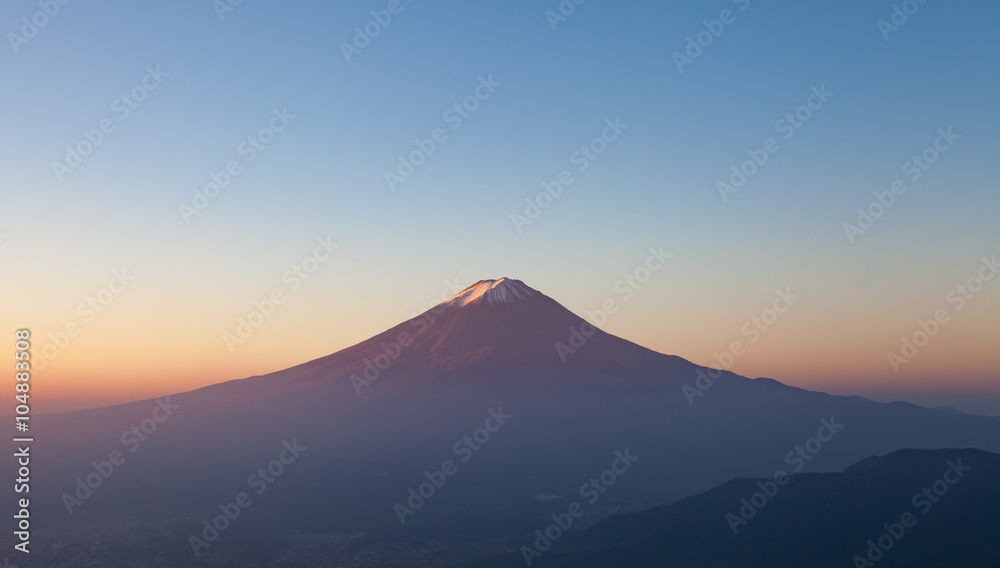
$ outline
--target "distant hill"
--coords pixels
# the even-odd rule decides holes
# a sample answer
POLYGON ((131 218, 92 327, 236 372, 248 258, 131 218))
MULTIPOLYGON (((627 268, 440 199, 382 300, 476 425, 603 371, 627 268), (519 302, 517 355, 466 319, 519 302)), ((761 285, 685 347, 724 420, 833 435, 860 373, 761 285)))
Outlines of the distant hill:
MULTIPOLYGON (((790 476, 780 487, 771 480, 734 479, 707 492, 642 512, 611 517, 590 529, 566 534, 539 558, 529 554, 532 568, 698 568, 721 567, 760 568, 820 568, 876 566, 880 568, 994 568, 1000 565, 1000 455, 974 450, 901 450, 885 456, 865 459, 839 473, 807 473, 790 476), (764 503, 754 513, 741 499, 752 505, 764 503), (754 493, 773 493, 765 502, 754 493)), ((525 553, 486 558, 464 568, 526 567, 525 553)))

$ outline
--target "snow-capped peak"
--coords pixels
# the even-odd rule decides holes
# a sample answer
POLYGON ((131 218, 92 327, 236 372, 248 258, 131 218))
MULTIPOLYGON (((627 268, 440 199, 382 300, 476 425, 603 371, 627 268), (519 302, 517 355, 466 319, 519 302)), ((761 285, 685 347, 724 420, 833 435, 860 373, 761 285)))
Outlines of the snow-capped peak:
POLYGON ((534 295, 536 292, 519 280, 504 277, 499 279, 482 280, 463 290, 444 303, 453 307, 462 307, 479 300, 491 305, 524 300, 534 295))

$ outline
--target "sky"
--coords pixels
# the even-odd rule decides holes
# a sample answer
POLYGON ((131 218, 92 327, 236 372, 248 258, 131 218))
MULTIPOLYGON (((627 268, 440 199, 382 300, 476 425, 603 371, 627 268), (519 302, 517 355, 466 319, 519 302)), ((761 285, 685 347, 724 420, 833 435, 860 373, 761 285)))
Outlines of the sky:
POLYGON ((398 323, 482 278, 517 277, 582 316, 615 301, 601 328, 650 348, 752 377, 765 376, 804 388, 1000 415, 1000 278, 991 280, 1000 242, 997 151, 999 146, 996 2, 791 1, 561 2, 298 1, 71 2, 57 5, 21 0, 0 7, 0 100, 6 136, 0 137, 0 292, 5 330, 31 328, 35 355, 34 408, 54 412, 147 398, 281 369, 345 348, 398 323), (257 309, 258 325, 239 338, 239 326, 257 309), (667 259, 646 273, 651 248, 667 259), (904 337, 921 344, 904 354, 904 337))

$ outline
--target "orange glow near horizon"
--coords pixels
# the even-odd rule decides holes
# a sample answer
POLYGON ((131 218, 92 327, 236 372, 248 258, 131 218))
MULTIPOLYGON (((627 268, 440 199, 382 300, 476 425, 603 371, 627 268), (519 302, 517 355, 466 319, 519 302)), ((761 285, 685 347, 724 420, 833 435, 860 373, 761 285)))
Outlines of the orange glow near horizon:
MULTIPOLYGON (((998 392, 997 376, 1000 360, 988 313, 968 311, 950 322, 896 374, 887 360, 887 351, 899 348, 900 340, 886 342, 886 338, 916 331, 874 321, 856 322, 833 306, 819 307, 801 300, 753 343, 741 330, 750 316, 737 317, 720 306, 716 312, 706 312, 694 305, 654 304, 650 298, 623 307, 602 327, 609 332, 660 352, 681 356, 701 365, 727 369, 752 378, 767 377, 801 388, 845 394, 879 392, 998 392), (725 353, 734 341, 740 341, 744 351, 727 366, 725 353), (662 326, 663 321, 685 323, 662 326)), ((311 328, 296 325, 306 314, 287 314, 262 327, 245 343, 228 352, 218 330, 187 328, 169 318, 156 333, 136 333, 124 325, 96 326, 73 338, 44 369, 36 370, 33 386, 35 408, 40 412, 57 412, 103 406, 182 392, 226 381, 270 373, 349 347, 406 319, 412 314, 383 310, 379 325, 362 316, 362 308, 355 308, 354 325, 315 323, 311 328)), ((33 350, 41 355, 52 340, 47 330, 33 332, 33 350)), ((772 300, 765 296, 765 309, 772 300)))

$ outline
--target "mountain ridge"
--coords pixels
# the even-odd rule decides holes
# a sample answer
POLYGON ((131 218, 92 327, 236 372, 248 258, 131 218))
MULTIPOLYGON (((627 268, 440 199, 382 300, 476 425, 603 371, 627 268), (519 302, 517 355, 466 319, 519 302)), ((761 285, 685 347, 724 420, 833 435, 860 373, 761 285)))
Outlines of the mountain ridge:
MULTIPOLYGON (((699 494, 639 512, 613 516, 589 528, 564 534, 540 557, 531 558, 535 568, 705 568, 736 565, 749 568, 826 568, 832 566, 879 566, 933 568, 946 565, 973 568, 993 568, 1000 559, 1000 544, 987 536, 1000 530, 1000 520, 991 509, 1000 494, 1000 454, 973 449, 904 449, 866 458, 838 472, 792 474, 780 486, 768 478, 734 478, 699 494), (970 551, 967 539, 980 544, 970 551)), ((512 568, 525 565, 523 552, 487 557, 465 564, 461 568, 512 568)))

